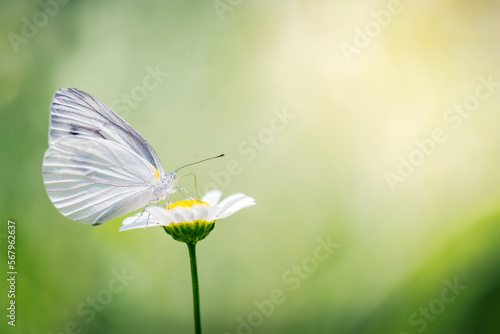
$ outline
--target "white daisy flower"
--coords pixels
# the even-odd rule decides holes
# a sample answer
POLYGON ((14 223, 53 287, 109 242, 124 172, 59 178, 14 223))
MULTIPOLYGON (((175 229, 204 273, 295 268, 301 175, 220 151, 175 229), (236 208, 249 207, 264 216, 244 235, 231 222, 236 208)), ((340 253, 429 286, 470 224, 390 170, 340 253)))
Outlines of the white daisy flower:
POLYGON ((147 214, 141 213, 135 215, 124 220, 120 231, 158 226, 163 226, 166 232, 178 241, 195 243, 206 237, 214 227, 217 220, 229 217, 238 211, 242 209, 256 204, 254 199, 241 193, 231 195, 221 201, 222 192, 218 190, 213 190, 206 193, 201 200, 197 200, 189 199, 170 204, 168 209, 158 206, 150 206, 146 208, 147 214))

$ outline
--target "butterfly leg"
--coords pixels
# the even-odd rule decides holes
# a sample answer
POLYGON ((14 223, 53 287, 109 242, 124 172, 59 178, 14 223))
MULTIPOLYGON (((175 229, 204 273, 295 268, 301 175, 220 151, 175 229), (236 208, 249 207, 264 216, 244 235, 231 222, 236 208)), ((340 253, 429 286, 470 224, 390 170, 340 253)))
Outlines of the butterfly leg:
MULTIPOLYGON (((137 218, 133 223, 137 222, 140 217, 142 217, 142 216, 144 213, 146 209, 151 203, 151 200, 144 208, 140 215, 137 218)), ((149 212, 148 214, 148 222, 149 220, 149 212)))
POLYGON ((192 196, 186 189, 180 186, 177 186, 176 189, 187 198, 194 199, 196 199, 196 197, 192 196), (185 192, 186 194, 182 193, 185 192), (187 193, 187 197, 186 195, 187 193))
POLYGON ((148 218, 145 226, 143 232, 145 231, 148 226, 150 215, 150 213, 148 213, 148 218))
POLYGON ((191 174, 194 178, 195 188, 195 191, 198 199, 199 195, 197 183, 197 178, 195 173, 191 172, 191 173, 186 174, 179 177, 182 178, 187 176, 191 176, 191 174))

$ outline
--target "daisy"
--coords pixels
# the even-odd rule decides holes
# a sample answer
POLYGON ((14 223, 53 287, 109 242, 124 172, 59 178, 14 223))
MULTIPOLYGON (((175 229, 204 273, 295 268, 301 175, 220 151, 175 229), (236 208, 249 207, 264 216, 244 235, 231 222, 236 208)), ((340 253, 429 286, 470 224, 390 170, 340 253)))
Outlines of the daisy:
POLYGON ((222 192, 218 190, 213 190, 206 193, 201 200, 190 199, 184 200, 170 204, 168 209, 158 206, 149 206, 146 210, 148 214, 141 213, 125 219, 119 231, 159 226, 163 226, 166 232, 171 235, 176 240, 187 243, 192 242, 196 243, 206 237, 214 227, 217 220, 227 218, 242 209, 256 204, 254 199, 241 193, 231 195, 221 201, 222 192))
POLYGON ((140 213, 132 217, 129 217, 124 220, 120 231, 158 226, 162 226, 167 234, 171 235, 175 240, 186 243, 188 247, 190 261, 192 281, 194 311, 195 333, 201 334, 201 322, 198 277, 196 255, 195 249, 197 242, 205 238, 213 229, 217 220, 229 217, 238 211, 242 209, 256 204, 254 199, 243 194, 239 193, 231 195, 221 201, 222 192, 217 190, 213 190, 206 193, 201 200, 191 199, 184 200, 171 204, 167 209, 159 206, 149 206, 146 210, 148 214, 140 213))

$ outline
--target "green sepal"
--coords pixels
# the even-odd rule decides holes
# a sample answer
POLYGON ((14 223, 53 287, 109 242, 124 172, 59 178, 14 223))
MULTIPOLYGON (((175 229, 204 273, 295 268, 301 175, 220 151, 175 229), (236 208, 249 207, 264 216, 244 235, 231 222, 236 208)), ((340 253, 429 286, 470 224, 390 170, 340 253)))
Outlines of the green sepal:
POLYGON ((173 223, 167 226, 163 226, 166 233, 172 236, 175 240, 186 243, 193 244, 193 245, 207 237, 209 233, 213 230, 215 226, 215 222, 199 221, 193 221, 195 222, 173 223))

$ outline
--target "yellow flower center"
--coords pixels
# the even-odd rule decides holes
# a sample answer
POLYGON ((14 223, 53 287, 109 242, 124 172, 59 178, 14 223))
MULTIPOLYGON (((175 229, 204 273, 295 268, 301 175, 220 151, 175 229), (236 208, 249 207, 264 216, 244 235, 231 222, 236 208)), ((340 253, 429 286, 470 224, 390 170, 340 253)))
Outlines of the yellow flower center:
MULTIPOLYGON (((166 233, 172 236, 176 240, 190 244, 194 244, 203 239, 212 231, 215 226, 215 221, 210 222, 201 220, 196 220, 194 221, 189 221, 177 223, 171 223, 168 225, 163 227, 166 233)), ((167 210, 171 210, 177 207, 190 208, 197 206, 209 206, 208 203, 198 200, 183 200, 170 204, 167 210)))
POLYGON ((209 206, 209 204, 205 202, 198 200, 194 199, 196 200, 184 200, 180 201, 170 204, 169 208, 166 209, 169 210, 170 210, 176 207, 183 207, 188 208, 196 206, 209 206))

